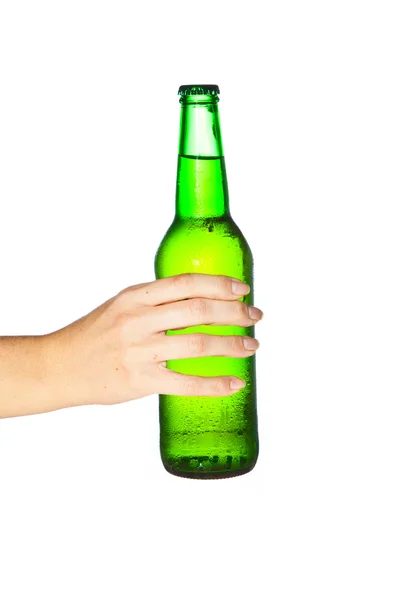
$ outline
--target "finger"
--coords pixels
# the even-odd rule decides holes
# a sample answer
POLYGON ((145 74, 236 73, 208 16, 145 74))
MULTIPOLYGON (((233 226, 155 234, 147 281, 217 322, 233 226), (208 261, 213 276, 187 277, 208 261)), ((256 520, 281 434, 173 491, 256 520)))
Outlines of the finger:
POLYGON ((245 357, 253 355, 259 347, 259 341, 253 338, 242 336, 220 336, 204 334, 185 334, 187 335, 164 336, 157 342, 157 346, 152 348, 154 351, 153 356, 157 356, 157 362, 161 362, 169 360, 210 356, 245 357))
POLYGON ((248 305, 238 300, 225 301, 219 300, 213 300, 202 298, 195 298, 168 304, 162 306, 154 307, 147 315, 149 331, 158 332, 170 329, 180 329, 192 326, 201 325, 235 325, 245 327, 253 326, 256 322, 262 318, 263 314, 259 309, 248 305))
POLYGON ((237 279, 222 275, 212 275, 197 273, 187 273, 160 279, 152 282, 130 287, 124 290, 124 294, 132 297, 136 303, 137 302, 151 306, 155 306, 167 303, 194 297, 201 297, 215 299, 231 300, 248 294, 250 290, 249 285, 237 279))
POLYGON ((163 367, 159 368, 164 372, 160 380, 159 378, 159 389, 157 393, 184 396, 227 396, 235 393, 246 385, 246 382, 236 377, 223 376, 217 377, 210 377, 192 376, 181 374, 163 367))

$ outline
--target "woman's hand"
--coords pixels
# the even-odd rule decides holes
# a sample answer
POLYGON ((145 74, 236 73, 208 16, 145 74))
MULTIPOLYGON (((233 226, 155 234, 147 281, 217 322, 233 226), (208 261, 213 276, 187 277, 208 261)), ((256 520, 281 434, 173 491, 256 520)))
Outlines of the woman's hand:
POLYGON ((165 331, 199 325, 234 325, 245 327, 254 325, 262 316, 262 311, 237 299, 249 293, 249 285, 228 277, 199 274, 184 274, 130 287, 124 290, 84 317, 62 329, 44 336, 0 337, 0 418, 45 412, 69 406, 89 404, 114 404, 158 393, 192 396, 228 396, 246 383, 234 376, 206 377, 184 375, 166 368, 166 360, 193 357, 214 356, 246 357, 255 353, 259 343, 252 338, 240 336, 221 336, 198 334, 167 336, 165 331))
POLYGON ((200 377, 180 374, 166 368, 166 361, 172 359, 207 356, 247 357, 255 353, 258 343, 255 339, 238 336, 221 336, 198 334, 166 336, 166 330, 183 328, 202 324, 252 326, 262 317, 262 311, 237 300, 249 292, 249 285, 228 277, 199 274, 184 274, 134 286, 127 288, 83 318, 49 336, 49 377, 57 382, 65 404, 114 404, 156 393, 184 395, 222 396, 231 394, 246 383, 235 377, 200 377))

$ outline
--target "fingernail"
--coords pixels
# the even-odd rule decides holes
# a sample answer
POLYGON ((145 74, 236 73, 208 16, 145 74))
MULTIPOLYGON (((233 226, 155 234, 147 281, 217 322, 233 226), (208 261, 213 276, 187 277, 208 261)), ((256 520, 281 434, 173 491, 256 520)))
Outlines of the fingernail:
POLYGON ((248 294, 250 290, 250 286, 247 284, 239 280, 233 279, 232 280, 232 291, 235 295, 239 295, 240 296, 248 294))
POLYGON ((232 379, 230 382, 230 388, 236 390, 245 387, 246 383, 245 381, 237 379, 232 379))
POLYGON ((248 310, 250 318, 257 321, 262 319, 263 315, 262 311, 253 306, 249 306, 248 310))
POLYGON ((259 343, 257 339, 248 337, 250 338, 244 338, 244 347, 248 350, 254 350, 258 348, 259 347, 259 343))

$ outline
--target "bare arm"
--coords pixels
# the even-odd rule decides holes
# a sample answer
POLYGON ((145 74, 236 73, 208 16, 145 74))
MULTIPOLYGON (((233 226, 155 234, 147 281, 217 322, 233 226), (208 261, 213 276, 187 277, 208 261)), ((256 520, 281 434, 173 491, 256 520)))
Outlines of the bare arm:
POLYGON ((50 411, 61 408, 74 405, 74 399, 71 395, 67 401, 66 397, 62 400, 59 391, 58 381, 56 375, 58 368, 52 369, 49 357, 51 336, 19 336, 17 337, 0 337, 0 417, 18 416, 50 411))
POLYGON ((89 404, 114 404, 156 393, 220 396, 231 394, 245 383, 235 377, 200 377, 180 374, 166 368, 166 361, 170 359, 206 356, 226 356, 245 357, 255 353, 259 342, 240 336, 217 336, 202 334, 189 334, 182 336, 165 336, 166 331, 204 324, 252 326, 262 317, 262 311, 237 300, 250 290, 245 283, 235 290, 230 277, 196 274, 187 274, 133 286, 126 289, 74 323, 49 335, 39 336, 0 337, 0 417, 19 416, 50 411, 66 407, 89 404))

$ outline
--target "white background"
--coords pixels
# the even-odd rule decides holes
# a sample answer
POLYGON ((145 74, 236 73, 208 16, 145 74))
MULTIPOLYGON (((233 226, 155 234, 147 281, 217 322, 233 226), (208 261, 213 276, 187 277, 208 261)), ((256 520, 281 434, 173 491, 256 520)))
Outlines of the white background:
POLYGON ((158 400, 156 396, 114 407, 82 407, 44 415, 4 420, 0 423, 0 596, 2 600, 255 599, 281 600, 398 599, 400 595, 399 392, 399 262, 400 56, 398 3, 381 0, 232 2, 34 1, 0 1, 0 334, 44 334, 70 323, 128 285, 154 279, 153 254, 173 217, 179 116, 178 85, 186 83, 218 83, 221 89, 220 109, 233 215, 251 245, 255 259, 255 298, 266 317, 256 330, 262 346, 257 356, 260 457, 254 472, 233 480, 195 481, 172 477, 163 470, 158 451, 158 400))

